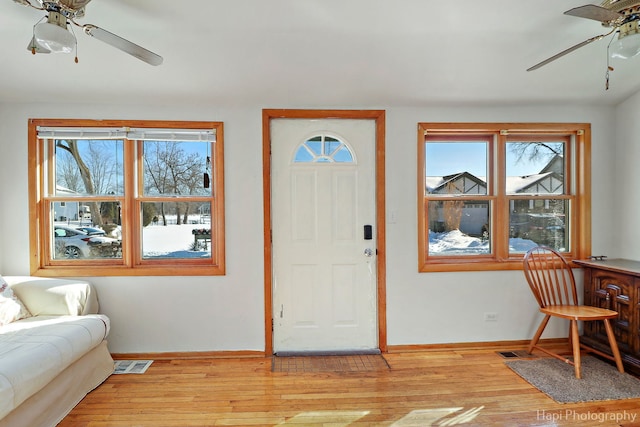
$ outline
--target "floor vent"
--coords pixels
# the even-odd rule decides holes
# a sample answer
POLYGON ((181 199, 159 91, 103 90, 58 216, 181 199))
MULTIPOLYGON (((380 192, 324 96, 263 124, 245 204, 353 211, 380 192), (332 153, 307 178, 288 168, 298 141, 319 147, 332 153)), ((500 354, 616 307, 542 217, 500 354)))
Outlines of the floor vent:
POLYGON ((153 360, 116 360, 115 363, 115 369, 114 374, 143 374, 149 367, 152 364, 153 360))
POLYGON ((530 354, 525 350, 515 350, 513 351, 503 351, 497 352, 500 356, 507 359, 520 358, 530 359, 537 358, 537 356, 530 354))

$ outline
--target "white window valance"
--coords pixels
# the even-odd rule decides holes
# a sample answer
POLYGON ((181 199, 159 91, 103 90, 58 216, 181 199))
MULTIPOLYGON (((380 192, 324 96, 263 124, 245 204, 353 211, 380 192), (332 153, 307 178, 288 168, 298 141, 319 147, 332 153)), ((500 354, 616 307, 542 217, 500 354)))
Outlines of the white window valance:
POLYGON ((216 138, 215 130, 211 129, 170 129, 148 128, 101 128, 97 127, 79 128, 37 127, 37 138, 42 139, 92 140, 101 139, 101 140, 112 139, 146 140, 155 141, 206 141, 215 142, 216 138))

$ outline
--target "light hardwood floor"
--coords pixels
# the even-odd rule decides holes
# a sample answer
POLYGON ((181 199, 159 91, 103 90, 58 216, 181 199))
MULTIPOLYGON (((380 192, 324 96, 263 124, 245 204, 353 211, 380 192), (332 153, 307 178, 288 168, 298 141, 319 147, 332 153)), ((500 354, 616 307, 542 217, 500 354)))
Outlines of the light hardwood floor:
POLYGON ((573 404, 558 404, 523 380, 504 364, 505 359, 493 348, 420 351, 384 354, 391 369, 366 372, 331 373, 327 372, 299 373, 271 372, 271 358, 220 358, 185 360, 156 360, 145 374, 113 375, 103 384, 87 396, 61 423, 60 427, 94 427, 147 426, 151 427, 226 426, 277 426, 296 425, 319 426, 511 426, 640 426, 640 399, 573 404))

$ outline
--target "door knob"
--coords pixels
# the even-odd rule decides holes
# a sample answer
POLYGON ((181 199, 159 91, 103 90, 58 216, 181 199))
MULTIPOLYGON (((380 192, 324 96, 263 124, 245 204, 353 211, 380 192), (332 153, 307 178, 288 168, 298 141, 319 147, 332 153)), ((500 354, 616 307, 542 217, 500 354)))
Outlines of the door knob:
POLYGON ((366 248, 364 251, 364 255, 367 257, 372 257, 373 255, 373 250, 370 248, 366 248))

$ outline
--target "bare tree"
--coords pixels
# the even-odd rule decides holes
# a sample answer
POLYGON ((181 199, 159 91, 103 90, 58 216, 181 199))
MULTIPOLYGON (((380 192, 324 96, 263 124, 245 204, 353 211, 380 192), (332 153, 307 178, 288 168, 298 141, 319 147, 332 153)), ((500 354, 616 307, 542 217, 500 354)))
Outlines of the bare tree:
POLYGON ((62 184, 66 188, 79 194, 82 190, 81 186, 82 184, 76 161, 68 151, 63 151, 56 156, 56 166, 57 182, 62 184))
MULTIPOLYGON (((146 141, 144 147, 145 176, 149 179, 145 179, 145 191, 150 194, 166 195, 170 194, 179 195, 194 194, 201 183, 201 172, 204 159, 196 153, 188 153, 180 147, 180 143, 164 141, 146 141)), ((177 220, 177 224, 187 223, 189 211, 188 204, 177 202, 173 207, 177 220)), ((166 206, 164 202, 160 206, 160 213, 164 225, 167 225, 166 212, 166 206)))
POLYGON ((552 143, 538 141, 534 142, 518 142, 510 144, 510 150, 516 157, 516 164, 524 160, 531 162, 547 158, 551 158, 557 155, 563 155, 562 148, 561 149, 562 144, 558 143, 552 143))
MULTIPOLYGON (((56 158, 61 161, 57 162, 57 172, 69 189, 81 193, 93 195, 113 193, 117 184, 117 173, 119 166, 117 157, 113 158, 108 151, 113 147, 114 141, 107 141, 91 140, 87 141, 67 140, 56 140, 56 147, 62 150, 56 158), (85 150, 80 149, 80 143, 87 146, 85 150), (80 180, 84 187, 83 191, 80 185, 80 180)), ((103 220, 100 210, 100 202, 90 202, 92 221, 96 225, 103 225, 103 220)))
POLYGON ((113 159, 109 152, 113 147, 113 141, 91 141, 88 147, 87 157, 86 161, 91 171, 91 176, 96 194, 105 194, 114 193, 119 190, 113 186, 117 185, 116 180, 116 176, 118 169, 117 159, 113 159))
MULTIPOLYGON (((86 194, 96 194, 90 168, 87 165, 81 155, 78 145, 78 141, 74 140, 56 140, 56 147, 66 151, 73 157, 78 167, 78 171, 84 185, 86 194)), ((102 225, 102 218, 99 212, 99 205, 95 202, 91 204, 92 214, 92 220, 94 224, 102 225)))

